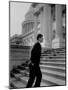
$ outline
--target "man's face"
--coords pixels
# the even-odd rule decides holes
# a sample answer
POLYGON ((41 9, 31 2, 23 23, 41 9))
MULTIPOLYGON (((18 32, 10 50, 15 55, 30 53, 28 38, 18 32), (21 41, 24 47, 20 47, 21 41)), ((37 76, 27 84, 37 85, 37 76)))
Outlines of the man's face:
POLYGON ((43 41, 43 37, 39 38, 40 43, 44 42, 43 41))

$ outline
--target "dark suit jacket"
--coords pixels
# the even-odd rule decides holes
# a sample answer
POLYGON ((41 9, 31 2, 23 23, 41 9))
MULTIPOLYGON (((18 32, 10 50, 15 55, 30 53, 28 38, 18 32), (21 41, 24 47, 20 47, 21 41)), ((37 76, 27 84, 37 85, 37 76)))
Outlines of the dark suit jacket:
POLYGON ((41 46, 39 42, 35 43, 35 44, 32 49, 31 54, 31 62, 34 64, 39 65, 40 61, 41 51, 41 46))

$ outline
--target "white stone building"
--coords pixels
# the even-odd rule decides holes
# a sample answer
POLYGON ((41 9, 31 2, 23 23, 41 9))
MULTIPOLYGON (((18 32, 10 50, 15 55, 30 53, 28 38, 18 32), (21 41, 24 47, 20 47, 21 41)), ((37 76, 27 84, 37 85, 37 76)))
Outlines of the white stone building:
POLYGON ((29 10, 25 16, 25 20, 22 24, 22 31, 23 37, 22 37, 24 41, 24 45, 28 46, 32 46, 36 41, 36 37, 38 33, 40 33, 44 35, 44 41, 42 45, 44 46, 42 47, 51 48, 58 48, 65 47, 66 43, 65 44, 66 38, 66 5, 56 4, 44 4, 36 3, 32 3, 32 4, 29 9, 29 10))

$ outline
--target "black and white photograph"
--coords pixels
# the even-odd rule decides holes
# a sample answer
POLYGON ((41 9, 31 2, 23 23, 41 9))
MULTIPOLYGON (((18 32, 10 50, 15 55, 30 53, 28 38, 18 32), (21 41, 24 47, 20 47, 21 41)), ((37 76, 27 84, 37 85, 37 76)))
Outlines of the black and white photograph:
POLYGON ((67 8, 66 4, 48 3, 35 2, 17 1, 9 1, 9 89, 20 89, 29 88, 48 87, 53 87, 66 86, 66 17, 66 6, 67 8))

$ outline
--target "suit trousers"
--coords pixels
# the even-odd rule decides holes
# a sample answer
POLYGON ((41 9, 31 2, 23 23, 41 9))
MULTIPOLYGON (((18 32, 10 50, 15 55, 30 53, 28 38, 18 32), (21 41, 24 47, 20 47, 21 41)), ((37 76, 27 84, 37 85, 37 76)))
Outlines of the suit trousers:
POLYGON ((32 87, 32 86, 35 80, 34 88, 35 87, 40 87, 41 79, 42 79, 42 75, 39 65, 34 65, 30 64, 29 67, 29 72, 30 70, 29 75, 29 79, 26 87, 29 88, 27 87, 32 87))

